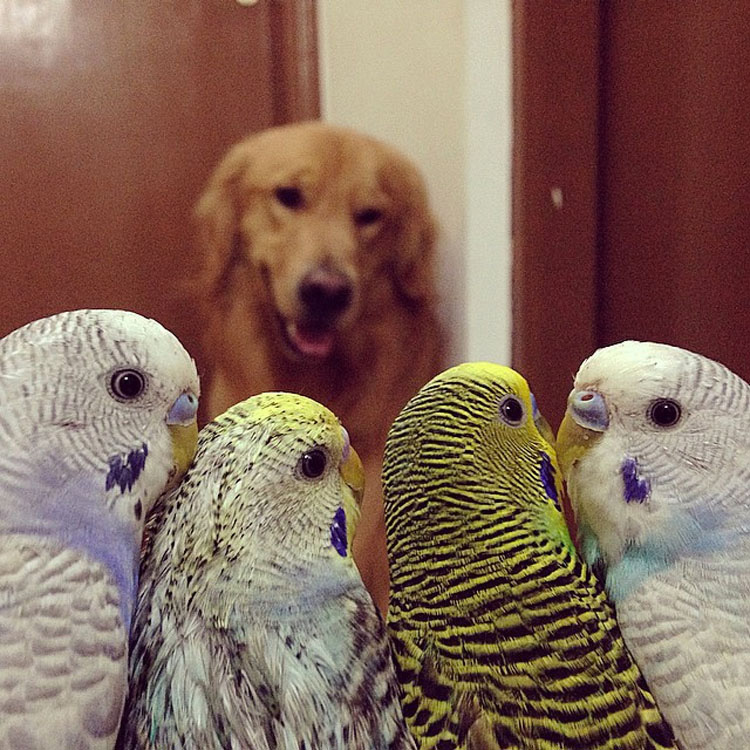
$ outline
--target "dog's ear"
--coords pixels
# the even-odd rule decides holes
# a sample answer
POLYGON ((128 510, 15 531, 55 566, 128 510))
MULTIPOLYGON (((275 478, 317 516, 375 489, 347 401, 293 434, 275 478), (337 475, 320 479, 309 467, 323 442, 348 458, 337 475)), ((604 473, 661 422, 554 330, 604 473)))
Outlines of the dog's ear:
POLYGON ((401 248, 397 256, 395 266, 395 277, 397 288, 410 301, 421 303, 430 303, 435 295, 435 245, 437 234, 437 226, 429 211, 416 213, 410 218, 405 217, 401 230, 401 248))
POLYGON ((396 218, 397 228, 392 257, 392 270, 397 291, 410 303, 424 304, 431 303, 435 295, 435 248, 438 231, 437 223, 430 209, 426 188, 421 175, 410 162, 404 160, 389 169, 389 191, 394 205, 399 207, 400 213, 396 218))
POLYGON ((205 188, 194 207, 193 216, 196 229, 196 238, 199 265, 193 279, 195 285, 200 296, 211 298, 221 291, 230 269, 242 251, 240 229, 242 205, 241 178, 251 166, 253 148, 252 137, 232 147, 219 163, 211 175, 205 188))

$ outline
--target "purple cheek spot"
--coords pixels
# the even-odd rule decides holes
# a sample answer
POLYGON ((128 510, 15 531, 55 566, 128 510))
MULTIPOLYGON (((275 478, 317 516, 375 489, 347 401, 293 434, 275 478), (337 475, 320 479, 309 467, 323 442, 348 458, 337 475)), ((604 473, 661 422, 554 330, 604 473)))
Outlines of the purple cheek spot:
POLYGON ((121 493, 131 489, 145 467, 146 460, 148 453, 148 446, 144 443, 141 448, 131 451, 124 457, 118 454, 112 456, 108 459, 109 471, 106 478, 105 487, 107 491, 111 489, 115 486, 119 486, 121 493))
POLYGON ((334 519, 330 526, 331 542, 333 546, 340 556, 347 557, 347 540, 346 517, 343 508, 338 508, 334 516, 334 519))
POLYGON ((554 503, 557 508, 560 509, 558 495, 554 479, 555 471, 550 458, 546 453, 540 452, 541 457, 540 474, 540 478, 545 491, 547 495, 554 503))
POLYGON ((639 474, 637 460, 631 457, 626 456, 621 466, 621 473, 624 484, 624 491, 623 495, 626 502, 637 502, 642 503, 647 500, 650 494, 650 484, 648 479, 644 478, 639 474))

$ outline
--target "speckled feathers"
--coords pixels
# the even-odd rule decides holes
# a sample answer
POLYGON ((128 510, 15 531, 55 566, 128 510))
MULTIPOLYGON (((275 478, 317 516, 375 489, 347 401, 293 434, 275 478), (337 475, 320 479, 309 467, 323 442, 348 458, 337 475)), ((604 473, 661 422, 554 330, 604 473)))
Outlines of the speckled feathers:
POLYGON ((230 409, 202 430, 196 459, 183 484, 155 513, 142 570, 142 584, 132 643, 131 686, 120 748, 202 748, 251 747, 255 750, 297 750, 302 747, 348 750, 405 750, 413 746, 404 728, 384 625, 361 581, 350 554, 362 489, 362 467, 345 431, 328 409, 302 396, 274 392, 253 397, 230 409))

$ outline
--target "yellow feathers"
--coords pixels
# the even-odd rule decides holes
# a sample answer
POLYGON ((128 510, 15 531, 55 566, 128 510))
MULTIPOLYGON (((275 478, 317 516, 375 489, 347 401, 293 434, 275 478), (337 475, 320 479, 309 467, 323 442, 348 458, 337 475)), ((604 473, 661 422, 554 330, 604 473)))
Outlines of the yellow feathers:
POLYGON ((575 552, 559 506, 563 486, 553 446, 539 431, 544 425, 525 379, 512 369, 488 363, 473 363, 451 368, 427 383, 398 416, 387 438, 383 473, 388 549, 392 586, 388 623, 403 694, 403 713, 422 750, 514 747, 538 750, 639 750, 645 747, 673 747, 671 736, 621 639, 612 609, 600 585, 575 552))

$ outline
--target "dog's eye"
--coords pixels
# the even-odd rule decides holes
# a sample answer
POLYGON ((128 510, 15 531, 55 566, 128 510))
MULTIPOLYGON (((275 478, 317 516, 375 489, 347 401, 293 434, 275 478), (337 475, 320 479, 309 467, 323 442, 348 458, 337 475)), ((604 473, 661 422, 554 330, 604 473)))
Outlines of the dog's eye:
POLYGON ((373 207, 368 208, 356 212, 354 216, 355 222, 358 226, 365 226, 373 224, 379 221, 383 217, 383 212, 379 209, 373 207))
POLYGON ((291 209, 297 209, 303 207, 304 199, 301 191, 299 188, 291 186, 282 186, 275 189, 275 196, 278 202, 284 206, 291 209))

